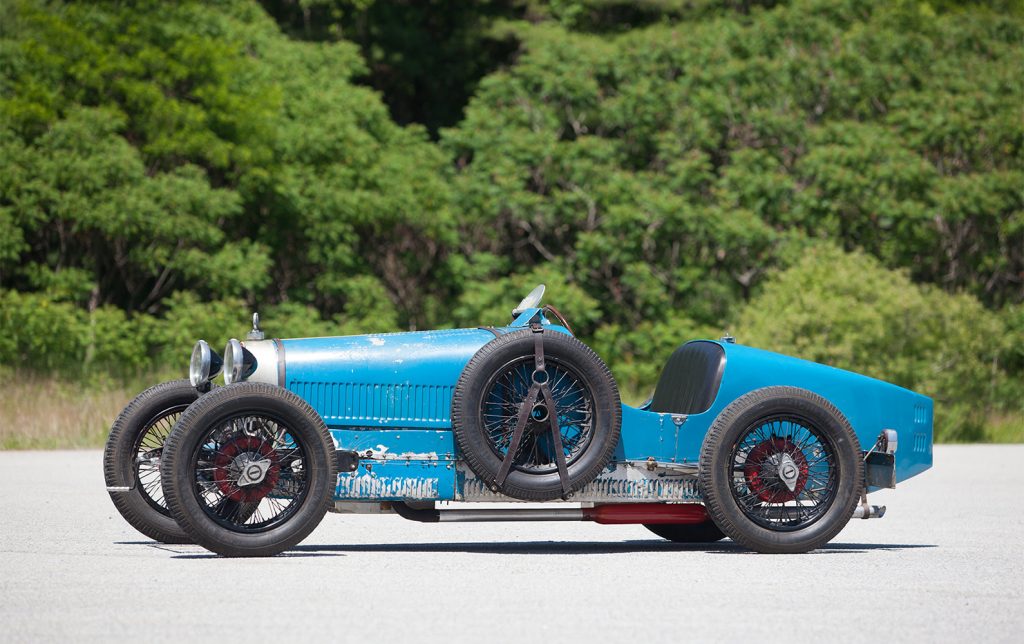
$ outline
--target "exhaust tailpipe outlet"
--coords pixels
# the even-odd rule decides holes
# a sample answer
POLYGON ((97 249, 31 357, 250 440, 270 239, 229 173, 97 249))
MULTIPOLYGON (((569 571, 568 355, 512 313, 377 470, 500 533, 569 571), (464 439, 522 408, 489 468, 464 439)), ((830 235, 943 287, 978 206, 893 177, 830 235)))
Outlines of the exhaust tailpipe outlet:
POLYGON ((857 506, 852 516, 853 519, 863 519, 882 518, 886 511, 886 506, 880 506, 874 505, 862 504, 857 506))

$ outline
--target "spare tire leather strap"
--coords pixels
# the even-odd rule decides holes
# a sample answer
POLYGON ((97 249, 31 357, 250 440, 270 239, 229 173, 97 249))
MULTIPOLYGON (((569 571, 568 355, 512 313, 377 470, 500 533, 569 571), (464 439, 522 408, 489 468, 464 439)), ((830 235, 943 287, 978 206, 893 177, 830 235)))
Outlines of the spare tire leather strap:
POLYGON ((543 342, 543 328, 536 317, 529 326, 534 333, 534 348, 535 368, 532 375, 532 384, 520 408, 513 434, 510 441, 508 450, 493 483, 493 488, 500 489, 506 480, 522 441, 526 426, 540 397, 547 409, 547 420, 549 421, 556 463, 564 499, 570 495, 570 488, 566 461, 555 402, 548 385, 549 379, 546 370, 543 342))

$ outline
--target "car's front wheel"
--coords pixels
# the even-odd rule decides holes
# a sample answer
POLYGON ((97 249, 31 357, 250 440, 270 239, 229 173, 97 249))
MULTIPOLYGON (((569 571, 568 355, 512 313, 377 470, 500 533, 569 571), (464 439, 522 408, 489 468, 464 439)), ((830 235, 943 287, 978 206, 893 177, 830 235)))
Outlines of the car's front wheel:
POLYGON ((705 438, 701 454, 700 484, 708 512, 715 524, 735 542, 762 553, 794 553, 810 551, 827 543, 848 523, 861 496, 864 483, 863 464, 858 440, 849 423, 839 410, 823 398, 806 390, 790 387, 768 387, 748 393, 731 403, 717 418, 705 438))
POLYGON ((103 459, 104 476, 107 488, 115 507, 126 521, 144 535, 162 543, 186 543, 191 540, 170 515, 162 490, 160 472, 160 464, 165 442, 172 428, 185 409, 200 397, 200 393, 186 380, 176 380, 159 384, 142 392, 127 405, 114 422, 105 447, 103 459))
POLYGON ((337 480, 333 441, 321 418, 306 402, 286 389, 267 384, 244 382, 223 387, 201 398, 182 415, 166 443, 162 465, 163 489, 172 516, 195 542, 216 553, 230 557, 275 555, 297 544, 316 528, 331 503, 337 480))

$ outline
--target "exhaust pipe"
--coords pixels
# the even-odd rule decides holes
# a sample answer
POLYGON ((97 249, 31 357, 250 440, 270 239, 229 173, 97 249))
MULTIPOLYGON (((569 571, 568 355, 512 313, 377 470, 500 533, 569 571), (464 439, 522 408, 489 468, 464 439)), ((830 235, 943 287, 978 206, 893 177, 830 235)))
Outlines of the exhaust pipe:
POLYGON ((865 503, 857 506, 852 516, 853 519, 863 519, 882 518, 886 511, 886 506, 869 505, 865 503))

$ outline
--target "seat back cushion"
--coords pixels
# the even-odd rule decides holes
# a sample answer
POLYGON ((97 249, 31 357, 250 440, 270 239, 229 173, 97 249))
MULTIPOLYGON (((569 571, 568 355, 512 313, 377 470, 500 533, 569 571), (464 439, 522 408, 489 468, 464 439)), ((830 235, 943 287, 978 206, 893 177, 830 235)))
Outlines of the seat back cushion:
POLYGON ((704 341, 692 341, 681 346, 671 355, 664 368, 657 384, 650 407, 653 412, 681 414, 695 414, 704 412, 711 406, 719 388, 725 365, 725 353, 722 347, 714 342, 704 341))

